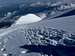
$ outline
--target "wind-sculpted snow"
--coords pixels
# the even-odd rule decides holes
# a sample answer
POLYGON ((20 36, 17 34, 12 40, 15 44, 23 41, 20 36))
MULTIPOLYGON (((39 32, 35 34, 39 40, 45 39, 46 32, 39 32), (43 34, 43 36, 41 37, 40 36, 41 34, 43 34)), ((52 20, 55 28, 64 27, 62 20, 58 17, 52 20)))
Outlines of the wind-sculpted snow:
MULTIPOLYGON (((17 55, 20 55, 22 50, 25 50, 23 48, 25 47, 21 48, 19 47, 26 45, 30 46, 28 45, 33 45, 34 47, 37 46, 38 48, 39 45, 43 47, 45 46, 45 48, 51 48, 50 45, 58 49, 57 47, 62 47, 60 46, 66 47, 64 46, 69 47, 75 47, 75 38, 74 40, 75 35, 71 34, 68 33, 68 32, 61 30, 54 29, 47 27, 49 28, 43 27, 39 26, 41 27, 26 27, 22 28, 21 26, 21 28, 17 28, 16 31, 13 27, 14 30, 13 30, 9 32, 7 30, 8 33, 0 37, 3 37, 1 39, 1 43, 2 45, 0 47, 2 53, 7 53, 9 56, 9 54, 13 56, 15 55, 19 56, 17 55)), ((40 53, 41 52, 31 51, 32 52, 40 53)), ((41 49, 42 51, 42 52, 46 50, 41 49)), ((45 53, 48 54, 50 53, 45 53)), ((28 50, 30 50, 29 48, 28 50)))
POLYGON ((47 45, 50 44, 56 46, 56 45, 67 45, 67 46, 69 45, 69 46, 72 46, 72 43, 74 46, 75 44, 73 43, 75 40, 70 38, 72 38, 72 35, 70 33, 67 33, 66 31, 60 30, 59 32, 58 30, 55 29, 51 29, 51 28, 45 28, 43 27, 43 28, 30 28, 30 29, 25 30, 25 37, 27 39, 30 40, 31 43, 30 44, 32 44, 32 45, 47 45), (64 41, 66 41, 65 43, 64 41), (70 42, 68 43, 68 42, 70 42), (63 42, 62 42, 63 41, 63 42), (67 43, 66 42, 67 42, 67 43))

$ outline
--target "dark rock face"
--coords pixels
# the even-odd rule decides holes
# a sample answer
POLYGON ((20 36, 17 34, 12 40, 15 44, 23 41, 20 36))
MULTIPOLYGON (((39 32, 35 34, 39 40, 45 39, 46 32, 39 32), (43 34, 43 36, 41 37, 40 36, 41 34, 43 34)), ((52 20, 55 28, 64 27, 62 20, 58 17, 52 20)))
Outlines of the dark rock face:
POLYGON ((28 49, 30 51, 27 51, 27 53, 34 52, 44 54, 50 55, 53 54, 54 49, 53 51, 54 47, 54 46, 49 45, 45 46, 41 45, 35 46, 37 45, 23 45, 25 46, 20 46, 20 48, 28 49))
POLYGON ((55 46, 49 45, 45 46, 41 45, 35 46, 37 45, 23 45, 25 46, 20 46, 20 48, 26 49, 30 50, 26 52, 28 53, 33 52, 44 54, 47 54, 49 56, 51 55, 56 56, 65 56, 63 55, 68 56, 74 56, 75 54, 75 47, 71 47, 61 46, 55 46), (61 51, 60 52, 60 50, 61 50, 61 51))
POLYGON ((68 16, 75 15, 75 10, 73 10, 71 11, 66 13, 56 17, 54 18, 64 17, 68 16))

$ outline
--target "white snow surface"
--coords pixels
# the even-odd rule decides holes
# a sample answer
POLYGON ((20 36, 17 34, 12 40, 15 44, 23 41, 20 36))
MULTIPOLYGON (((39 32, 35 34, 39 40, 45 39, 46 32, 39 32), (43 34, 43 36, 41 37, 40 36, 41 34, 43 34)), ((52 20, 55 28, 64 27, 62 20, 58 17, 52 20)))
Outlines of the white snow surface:
POLYGON ((27 24, 37 22, 43 19, 41 19, 41 18, 33 14, 29 14, 22 16, 17 20, 15 24, 27 24))

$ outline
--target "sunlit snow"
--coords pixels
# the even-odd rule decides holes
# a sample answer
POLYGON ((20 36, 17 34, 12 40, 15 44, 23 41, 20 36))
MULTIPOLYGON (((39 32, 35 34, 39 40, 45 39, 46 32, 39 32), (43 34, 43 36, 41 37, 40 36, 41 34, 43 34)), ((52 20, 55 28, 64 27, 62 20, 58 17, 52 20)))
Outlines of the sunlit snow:
POLYGON ((22 16, 16 21, 16 24, 25 24, 37 22, 43 19, 41 19, 41 18, 33 14, 30 14, 22 16))

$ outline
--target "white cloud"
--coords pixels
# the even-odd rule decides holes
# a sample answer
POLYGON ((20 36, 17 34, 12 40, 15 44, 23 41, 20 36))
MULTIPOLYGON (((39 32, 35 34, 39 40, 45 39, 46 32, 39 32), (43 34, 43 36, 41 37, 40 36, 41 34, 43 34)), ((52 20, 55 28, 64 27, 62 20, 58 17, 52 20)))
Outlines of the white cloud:
POLYGON ((43 19, 41 19, 41 18, 33 14, 30 14, 22 16, 16 21, 16 24, 25 24, 37 22, 43 19))

